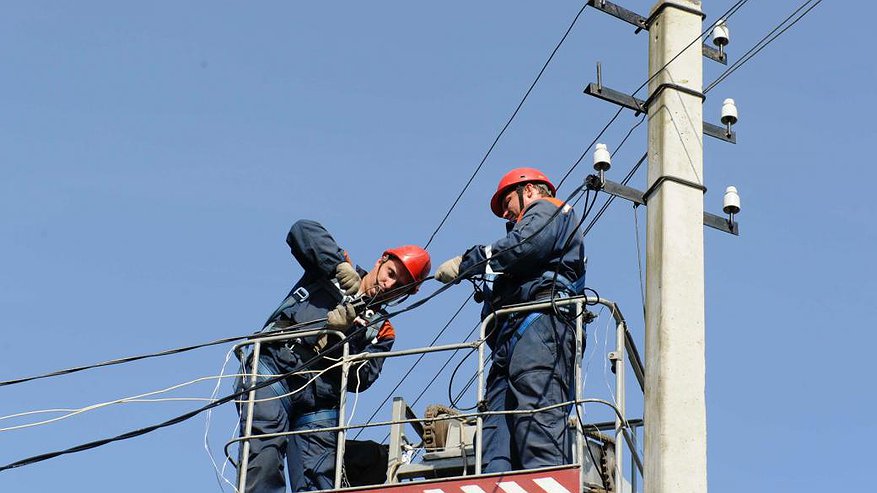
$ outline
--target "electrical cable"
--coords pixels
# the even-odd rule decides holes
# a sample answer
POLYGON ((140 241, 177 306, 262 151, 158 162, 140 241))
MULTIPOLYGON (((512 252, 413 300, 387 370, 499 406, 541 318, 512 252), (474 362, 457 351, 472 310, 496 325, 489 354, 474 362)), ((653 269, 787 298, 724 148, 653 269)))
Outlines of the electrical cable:
MULTIPOLYGON (((425 357, 425 353, 419 355, 415 361, 398 381, 391 391, 389 391, 384 399, 375 409, 366 422, 371 422, 377 415, 384 406, 421 361, 425 357)), ((468 296, 457 310, 430 343, 428 347, 434 345, 473 297, 474 292, 468 296)), ((355 440, 360 436, 364 429, 359 429, 353 439, 355 440)))
MULTIPOLYGON (((242 336, 240 337, 228 338, 194 346, 190 346, 183 348, 179 348, 174 350, 164 351, 160 353, 154 353, 147 355, 142 355, 138 356, 107 361, 102 363, 80 367, 73 368, 66 370, 62 370, 58 372, 53 372, 49 374, 41 375, 33 377, 29 377, 21 379, 0 382, 0 386, 10 385, 16 383, 21 383, 27 381, 34 380, 40 378, 47 378, 51 376, 55 376, 59 375, 72 373, 77 371, 81 371, 87 369, 124 363, 137 360, 146 358, 166 355, 171 354, 175 354, 183 352, 190 350, 217 344, 222 344, 237 341, 251 336, 242 336)), ((125 439, 130 438, 141 435, 162 427, 177 423, 189 418, 205 409, 211 409, 222 402, 217 401, 208 407, 206 406, 200 410, 196 410, 195 414, 188 413, 187 415, 183 415, 155 426, 138 430, 121 435, 112 439, 102 441, 94 442, 70 449, 58 453, 48 454, 43 454, 43 456, 39 456, 33 459, 39 459, 28 462, 23 461, 5 466, 0 469, 0 471, 4 470, 11 467, 18 467, 26 464, 22 462, 30 463, 37 462, 41 460, 45 460, 52 457, 66 453, 72 453, 76 451, 85 450, 99 446, 104 443, 109 443, 109 441, 115 441, 118 439, 125 439)), ((385 318, 389 318, 397 314, 413 309, 422 305, 424 303, 420 303, 415 306, 408 307, 392 314, 388 314, 385 318)), ((305 368, 311 362, 316 360, 318 358, 315 357, 300 366, 300 368, 305 368)), ((285 376, 282 375, 271 380, 278 381, 285 376)), ((265 382, 262 382, 258 388, 264 387, 265 382)), ((433 238, 438 231, 438 228, 433 234, 433 238)), ((743 2, 737 2, 742 4, 746 2, 746 0, 741 1, 743 2)), ((581 10, 576 17, 581 14, 581 10)), ((223 400, 228 398, 227 395, 223 400)), ((820 0, 816 3, 822 2, 820 0)), ((445 223, 443 219, 442 224, 445 223)), ((431 236, 430 241, 433 240, 431 236)), ((441 223, 439 227, 441 229, 441 223)), ((308 323, 314 323, 313 321, 308 323)), ((574 20, 573 24, 576 22, 574 20)), ((565 40, 566 35, 564 35, 565 40)), ((450 210, 448 214, 450 214, 450 210)), ((544 72, 544 66, 543 69, 544 72)), ((540 74, 541 77, 541 71, 540 74)), ((534 83, 535 86, 535 80, 534 83)))
MULTIPOLYGON (((172 349, 159 352, 140 355, 110 360, 99 363, 74 367, 39 375, 3 381, 0 381, 0 387, 46 378, 74 373, 90 369, 126 363, 151 358, 181 353, 196 349, 238 341, 252 337, 252 335, 245 335, 220 339, 206 343, 172 349)), ((730 17, 734 12, 745 4, 749 0, 738 0, 738 2, 722 17, 726 19, 730 17)), ((306 322, 292 327, 294 328, 324 322, 325 319, 306 322)), ((406 285, 408 287, 421 284, 427 280, 432 279, 432 276, 420 281, 406 285)), ((565 39, 566 35, 575 23, 582 12, 580 10, 561 42, 565 39)), ((616 119, 620 112, 612 118, 603 131, 616 119)), ((584 153, 575 164, 574 167, 583 159, 584 153)), ((662 70, 676 58, 675 57, 661 69, 662 70)), ((571 169, 564 177, 564 179, 571 173, 571 169)), ((433 237, 437 233, 438 229, 433 233, 433 237)), ((601 215, 604 208, 597 214, 601 215)), ((647 81, 640 89, 649 82, 647 81)), ((559 184, 562 185, 563 179, 559 184)), ((555 51, 560 47, 558 46, 555 51)))
MULTIPOLYGON (((63 455, 71 454, 95 448, 115 442, 129 439, 144 435, 185 421, 207 410, 214 408, 243 396, 251 391, 269 386, 286 378, 296 372, 309 368, 314 364, 322 359, 319 355, 315 355, 292 370, 280 376, 269 378, 261 382, 257 382, 244 389, 225 396, 201 407, 156 424, 126 432, 122 434, 111 437, 84 443, 65 449, 32 456, 0 466, 0 472, 7 470, 37 463, 63 455)), ((345 337, 325 350, 326 354, 336 350, 349 340, 365 332, 366 327, 356 327, 345 337)))
POLYGON ((556 45, 512 114, 500 131, 493 142, 468 180, 437 227, 430 236, 424 248, 428 248, 436 235, 442 227, 476 176, 483 166, 495 147, 518 113, 559 49, 565 41, 581 15, 587 7, 586 2, 577 13, 562 37, 556 45))
MULTIPOLYGON (((312 327, 316 324, 325 323, 327 319, 321 318, 297 324, 272 331, 220 339, 209 342, 134 356, 120 358, 94 364, 80 366, 33 376, 4 381, 0 382, 0 387, 51 377, 69 374, 90 369, 180 353, 200 348, 248 339, 262 337, 269 333, 274 334, 291 334, 302 328, 312 327)), ((379 316, 372 320, 373 324, 382 322, 405 312, 418 308, 457 283, 448 283, 426 297, 408 306, 394 312, 379 316)), ((542 231, 557 215, 561 211, 560 207, 537 231, 504 250, 494 253, 498 255, 528 242, 542 231)), ((487 262, 486 260, 475 263, 468 271, 459 274, 461 279, 470 274, 487 262)), ((579 185, 570 195, 565 204, 584 187, 579 185)), ((408 284, 409 287, 434 278, 434 276, 430 276, 422 280, 408 284)), ((382 294, 387 295, 394 290, 382 294)))
POLYGON ((234 342, 250 338, 252 334, 230 337, 219 339, 205 343, 198 344, 165 350, 157 352, 138 355, 114 359, 94 364, 84 365, 33 376, 26 377, 3 381, 0 381, 0 387, 23 383, 35 380, 70 374, 86 370, 132 362, 152 358, 182 353, 201 348, 234 342))
MULTIPOLYGON (((132 357, 116 359, 117 360, 111 360, 97 364, 78 367, 68 369, 37 376, 32 377, 28 377, 19 379, 0 382, 0 386, 4 386, 22 382, 29 381, 41 378, 47 378, 49 377, 72 373, 98 367, 107 366, 135 361, 140 359, 144 359, 152 357, 162 356, 172 354, 176 354, 187 351, 195 349, 212 345, 223 344, 236 341, 246 338, 250 336, 242 336, 240 337, 227 338, 211 342, 211 343, 202 344, 180 348, 175 349, 166 351, 163 351, 159 353, 153 353, 145 355, 141 355, 132 357)), ((398 314, 404 312, 422 305, 422 303, 420 303, 415 306, 409 307, 405 309, 393 314, 398 314)), ((749 0, 742 0, 736 4, 737 8, 741 7, 749 0)), ((605 209, 605 205, 598 214, 598 215, 595 219, 599 219, 605 209)), ((430 239, 431 240, 441 227, 441 223, 435 232, 430 239)), ((561 41, 558 46, 558 49, 560 44, 562 44, 563 40, 569 32, 569 29, 561 41)), ((540 74, 534 82, 538 81, 538 77, 541 77, 541 73, 544 72, 544 66, 540 74)), ((811 9, 817 5, 822 1, 820 0, 810 8, 811 9)), ((610 126, 611 124, 617 116, 617 115, 609 122, 610 126)), ((582 9, 576 17, 576 20, 578 17, 584 9, 582 9)), ((526 94, 525 97, 521 104, 518 108, 519 110, 523 102, 526 98, 526 94)), ((779 33, 780 34, 790 27, 791 25, 779 33)), ((577 161, 576 165, 583 159, 581 158, 577 161)), ((588 229, 593 225, 595 221, 592 222, 588 229)), ((564 179, 569 175, 570 171, 564 177, 564 179)), ((728 75, 734 71, 732 70, 728 72, 728 75)), ((575 19, 570 27, 575 24, 575 19)), ((650 81, 654 76, 654 75, 648 80, 650 81)), ((587 234, 587 230, 583 235, 583 236, 587 234)), ((507 128, 508 124, 507 125, 503 128, 507 128)), ((552 51, 552 58, 554 54, 552 51)), ((722 81, 720 79, 717 83, 722 81)), ((442 224, 445 223, 443 219, 442 224)), ((799 17, 795 22, 800 19, 799 17)), ((776 38, 775 36, 771 41, 776 38)), ((389 316, 385 317, 389 319, 389 316)), ((805 13, 809 12, 810 9, 805 13)), ((728 15, 724 17, 729 17, 728 15)), ((673 60, 671 58, 671 63, 673 60)), ((665 67, 662 67, 662 71, 663 69, 665 67)), ((647 81, 644 85, 648 83, 647 81)), ((640 89, 643 87, 641 85, 640 89)), ((529 94, 529 89, 527 94, 529 94)), ((499 135, 497 139, 498 142, 499 135)), ((492 145, 491 149, 494 147, 492 145)), ((485 158, 486 161, 487 154, 485 158)), ((446 216, 445 220, 447 218, 447 214, 446 216)), ((137 434, 133 436, 138 436, 137 434)), ((754 53, 757 54, 757 51, 754 53)), ((513 115, 512 119, 515 116, 513 115)), ((576 166, 574 165, 573 169, 576 166)), ((556 47, 555 53, 557 49, 556 47)), ((669 65, 669 61, 667 65, 669 65)), ((516 111, 515 113, 517 113, 517 109, 516 111)), ((511 118, 509 122, 510 124, 511 118)), ((606 128, 608 128, 608 124, 607 126, 606 128)), ((455 203, 454 205, 456 205, 456 201, 455 203)), ((448 214, 450 214, 450 210, 448 214)), ((736 68, 733 69, 736 70, 736 68)), ((439 294, 438 293, 433 294, 439 294)), ((547 62, 546 65, 547 67, 547 62)), ((532 85, 531 88, 532 90, 532 85)), ((479 167, 480 169, 480 164, 479 167)), ((473 177, 474 179, 474 174, 473 177)), ((453 205, 452 208, 453 210, 453 205)), ((422 300, 425 301, 427 300, 422 300)), ((312 323, 314 322, 309 322, 312 323)), ((187 419, 189 418, 184 418, 187 419)))
MULTIPOLYGON (((63 420, 87 412, 110 406, 116 404, 122 404, 144 398, 169 392, 191 385, 205 381, 234 377, 237 375, 228 375, 226 376, 212 376, 202 377, 175 385, 162 389, 139 394, 132 396, 115 399, 109 401, 93 404, 72 410, 63 415, 45 420, 2 428, 0 428, 0 433, 40 426, 63 420)), ((40 413, 47 410, 40 410, 27 413, 18 413, 15 415, 0 417, 0 420, 12 417, 40 413)))
POLYGON ((449 379, 448 390, 448 398, 451 406, 458 409, 465 411, 471 410, 477 408, 478 403, 471 407, 465 408, 459 407, 458 402, 469 388, 477 377, 477 374, 473 375, 461 391, 460 391, 456 397, 452 397, 452 390, 453 382, 456 376, 456 374, 468 358, 477 352, 477 349, 472 349, 464 355, 453 370, 449 379))
MULTIPOLYGON (((133 356, 119 358, 97 363, 68 368, 34 376, 24 377, 0 382, 0 387, 23 383, 46 378, 65 375, 97 368, 122 364, 142 360, 183 353, 197 349, 264 336, 266 332, 251 334, 223 338, 204 343, 186 346, 133 356)), ((280 334, 304 328, 316 324, 325 323, 326 317, 293 325, 270 333, 280 334)))
MULTIPOLYGON (((225 344, 245 339, 252 336, 248 335, 246 336, 240 336, 221 339, 207 343, 173 349, 160 352, 110 360, 100 363, 75 367, 48 373, 40 375, 4 381, 0 381, 0 387, 39 379, 46 378, 68 374, 95 368, 114 365, 131 362, 144 359, 180 353, 214 345, 225 344)), ((526 99, 535 84, 555 54, 577 21, 587 4, 578 12, 578 13, 562 38, 543 67, 533 84, 527 92, 513 115, 512 119, 526 99)), ((737 0, 739 1, 735 4, 724 14, 721 17, 725 19, 729 18, 746 3, 749 1, 747 0, 737 0)), ((677 57, 674 57, 657 72, 636 90, 638 91, 647 84, 656 75, 674 60, 677 57)), ((600 134, 600 136, 617 117, 620 112, 620 110, 610 121, 600 134)), ((444 219, 442 222, 430 238, 430 243, 444 222, 444 219)), ((559 188, 567 176, 571 173, 572 168, 563 178, 557 188, 559 188)), ((579 164, 585 154, 583 154, 573 166, 573 168, 579 164)), ((486 159, 490 152, 489 150, 482 162, 486 159)), ((318 321, 313 321, 306 323, 308 324, 320 322, 318 321)), ((605 209, 602 209, 598 214, 599 217, 605 209)), ((416 283, 419 284, 430 278, 428 278, 416 283)), ((453 206, 452 204, 451 211, 456 204, 456 200, 453 206)), ((511 121, 511 118, 506 126, 505 129, 511 121)), ((695 42, 696 40, 688 45, 689 46, 695 42)), ((497 142, 501 135, 497 137, 497 142)), ((589 230, 592 225, 589 225, 588 231, 589 230)), ((451 214, 449 210, 448 215, 451 214)), ((492 151, 493 146, 491 146, 492 151)), ((465 187, 463 191, 465 192, 465 187)))
POLYGON ((633 208, 633 212, 635 231, 635 237, 637 257, 638 273, 639 271, 638 279, 640 287, 644 319, 646 312, 646 305, 645 296, 644 279, 642 267, 642 257, 640 243, 640 236, 638 222, 638 204, 634 204, 633 208))
MULTIPOLYGON (((207 411, 205 418, 204 444, 204 448, 207 453, 213 467, 217 481, 221 490, 224 491, 224 487, 223 482, 229 484, 235 492, 237 487, 224 476, 224 468, 221 472, 215 458, 210 449, 209 434, 212 419, 213 409, 207 411)), ((234 351, 234 348, 228 350, 225 359, 219 373, 220 379, 218 379, 210 396, 211 400, 215 399, 219 392, 222 380, 221 378, 225 373, 226 368, 234 351)))
MULTIPOLYGON (((561 213, 568 202, 582 190, 585 186, 581 185, 576 188, 553 214, 546 220, 544 224, 531 234, 505 249, 495 252, 493 256, 494 257, 511 250, 530 241, 544 230, 561 213)), ((400 310, 376 318, 372 323, 378 323, 421 306, 459 282, 445 284, 428 296, 400 310)), ((464 279, 471 274, 475 273, 478 268, 487 263, 490 259, 487 259, 474 263, 470 268, 463 272, 458 274, 457 279, 460 280, 464 279)))
POLYGON ((346 426, 349 427, 353 421, 355 415, 356 409, 358 403, 360 390, 361 386, 361 381, 360 370, 368 363, 367 359, 359 364, 355 372, 357 380, 354 395, 354 402, 346 426))
MULTIPOLYGON (((438 369, 424 388, 420 392, 416 398, 412 402, 407 405, 412 408, 420 401, 420 400, 437 380, 438 378, 448 366, 456 355, 462 350, 460 349, 456 349, 452 351, 442 366, 438 369)), ((480 327, 481 323, 477 322, 464 339, 466 342, 473 336, 476 330, 480 327)), ((387 432, 381 443, 385 443, 391 434, 387 432)), ((370 421, 375 417, 373 416, 368 420, 370 421)))

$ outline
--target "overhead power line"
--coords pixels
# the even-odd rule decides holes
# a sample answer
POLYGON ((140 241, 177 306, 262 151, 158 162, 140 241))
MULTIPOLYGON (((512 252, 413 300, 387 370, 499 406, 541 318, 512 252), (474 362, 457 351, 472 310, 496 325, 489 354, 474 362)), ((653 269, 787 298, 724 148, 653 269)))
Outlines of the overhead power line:
POLYGON ((205 343, 198 344, 176 348, 150 353, 114 359, 98 363, 79 366, 74 367, 38 375, 8 380, 0 381, 0 387, 6 386, 47 378, 75 373, 91 369, 122 364, 147 359, 170 355, 183 353, 197 349, 239 341, 253 336, 249 334, 244 336, 236 336, 219 339, 205 343))
MULTIPOLYGON (((806 0, 796 9, 762 38, 704 89, 704 95, 714 88, 755 56, 768 45, 797 23, 812 10, 824 0, 806 0), (804 11, 798 15, 803 9, 804 11)), ((583 236, 587 235, 614 200, 615 196, 610 195, 584 231, 583 236)), ((648 154, 646 152, 627 174, 621 184, 626 185, 646 159, 648 154)), ((722 17, 725 19, 729 18, 749 0, 740 0, 722 17)), ((574 164, 573 169, 584 158, 585 153, 574 164)))
MULTIPOLYGON (((111 443, 141 436, 185 421, 203 412, 214 408, 231 401, 246 394, 251 390, 262 388, 284 379, 296 372, 308 369, 323 357, 320 354, 315 356, 288 372, 276 377, 272 377, 257 383, 244 390, 225 396, 197 409, 156 424, 124 433, 116 436, 85 443, 65 449, 33 456, 1 466, 0 472, 10 469, 24 466, 40 462, 63 455, 71 454, 92 449, 111 443)), ((381 323, 402 313, 418 308, 454 285, 454 282, 444 285, 428 296, 399 310, 375 318, 372 323, 381 323)), ((506 249, 495 252, 495 256, 503 253, 531 240, 540 234, 559 214, 563 209, 562 205, 549 218, 544 225, 528 236, 506 249)), ((324 350, 322 354, 329 354, 353 337, 364 331, 366 327, 356 327, 345 338, 324 350)), ((580 186, 574 190, 564 204, 576 196, 584 188, 580 186)), ((471 271, 483 265, 487 260, 472 265, 471 271)), ((471 272, 467 271, 460 274, 461 279, 471 272)), ((310 325, 316 322, 312 321, 301 325, 310 325)), ((247 337, 235 338, 242 339, 247 337)))
MULTIPOLYGON (((258 389, 269 386, 284 379, 297 372, 307 370, 322 358, 318 354, 286 373, 258 382, 240 391, 225 396, 194 410, 159 423, 124 433, 116 436, 84 443, 65 449, 32 456, 1 466, 0 472, 10 469, 21 467, 44 461, 63 455, 71 454, 97 448, 114 442, 126 440, 147 434, 157 430, 181 423, 203 412, 234 400, 247 394, 252 390, 258 389)), ((336 350, 350 339, 365 331, 365 327, 360 327, 353 330, 348 335, 325 350, 326 353, 336 350)))
POLYGON ((723 81, 767 46, 793 26, 823 1, 821 0, 807 0, 760 40, 733 64, 729 67, 718 77, 703 90, 704 95, 723 81), (806 10, 789 23, 789 21, 805 8, 806 10))
MULTIPOLYGON (((158 357, 186 352, 196 349, 239 341, 252 336, 250 335, 224 338, 205 343, 166 350, 158 352, 115 359, 93 364, 79 366, 38 375, 8 380, 0 382, 0 387, 41 379, 74 373, 96 368, 121 364, 158 357)), ((577 13, 573 20, 541 69, 510 118, 493 143, 468 182, 426 244, 427 247, 443 224, 489 155, 504 132, 516 115, 566 38, 587 6, 587 3, 577 13)), ((739 0, 721 17, 728 18, 749 0, 739 0)), ((598 135, 595 142, 617 118, 621 111, 618 111, 598 135)), ((586 154, 587 149, 572 167, 577 166, 586 154)), ((564 176, 564 180, 571 173, 572 169, 564 176)), ((648 81, 639 87, 643 88, 648 81)))
POLYGON ((425 249, 429 246, 452 212, 474 179, 481 169, 503 135, 513 121, 559 49, 567 38, 577 21, 588 5, 586 2, 577 13, 567 29, 552 51, 548 58, 527 90, 515 109, 498 134, 458 195, 442 219, 425 244, 425 249))

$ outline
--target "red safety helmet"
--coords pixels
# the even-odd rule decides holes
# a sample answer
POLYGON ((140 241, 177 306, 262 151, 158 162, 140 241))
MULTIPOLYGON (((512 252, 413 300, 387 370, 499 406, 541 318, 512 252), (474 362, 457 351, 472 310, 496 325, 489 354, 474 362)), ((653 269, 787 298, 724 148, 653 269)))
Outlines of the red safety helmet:
POLYGON ((546 185, 550 190, 552 195, 556 193, 556 188, 544 174, 536 168, 524 167, 513 169, 504 175, 500 181, 490 203, 491 210, 497 216, 503 218, 503 198, 508 191, 518 185, 528 183, 541 183, 546 185))
POLYGON ((411 294, 416 293, 420 286, 420 282, 428 277, 431 269, 431 262, 429 253, 421 247, 414 245, 406 245, 388 249, 382 255, 395 257, 401 262, 410 276, 416 284, 411 291, 411 294))

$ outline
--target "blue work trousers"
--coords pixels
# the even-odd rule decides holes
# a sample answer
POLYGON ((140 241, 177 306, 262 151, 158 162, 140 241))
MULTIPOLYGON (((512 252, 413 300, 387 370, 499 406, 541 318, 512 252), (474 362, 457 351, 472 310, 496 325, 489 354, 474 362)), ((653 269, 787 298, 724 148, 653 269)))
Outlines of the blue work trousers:
MULTIPOLYGON (((494 349, 491 368, 487 380, 486 399, 489 411, 514 410, 531 410, 570 400, 575 350, 575 328, 552 315, 542 314, 531 323, 515 343, 507 340, 494 349)), ((483 471, 489 473, 528 469, 567 464, 571 462, 571 445, 567 428, 569 407, 565 406, 532 414, 494 415, 485 417, 483 424, 483 471)), ((506 327, 503 332, 510 333, 515 327, 506 327)))
MULTIPOLYGON (((286 493, 286 481, 284 471, 284 463, 288 464, 290 489, 297 492, 332 489, 334 485, 337 436, 336 432, 324 432, 250 440, 250 448, 245 493, 286 493)), ((337 426, 337 416, 327 419, 310 420, 302 419, 301 415, 313 413, 315 409, 296 409, 296 400, 289 396, 278 398, 278 390, 276 386, 256 389, 256 400, 264 400, 255 403, 253 416, 252 435, 267 434, 337 426)), ((239 405, 240 413, 240 431, 243 435, 246 420, 247 403, 239 405)))

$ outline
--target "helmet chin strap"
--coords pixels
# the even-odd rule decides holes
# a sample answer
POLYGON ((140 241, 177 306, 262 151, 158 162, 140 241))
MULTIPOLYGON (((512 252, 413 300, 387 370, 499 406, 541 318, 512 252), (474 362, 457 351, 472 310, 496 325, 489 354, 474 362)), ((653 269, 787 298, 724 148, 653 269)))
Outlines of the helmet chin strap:
POLYGON ((520 185, 516 187, 516 193, 518 198, 519 206, 518 218, 520 218, 520 215, 523 214, 524 208, 523 190, 525 189, 526 185, 520 185))

